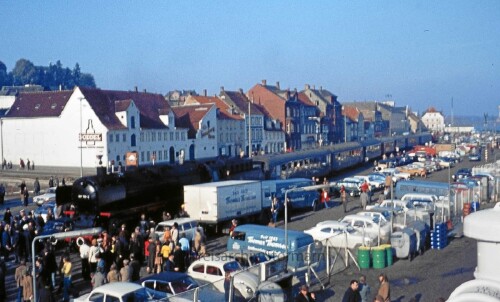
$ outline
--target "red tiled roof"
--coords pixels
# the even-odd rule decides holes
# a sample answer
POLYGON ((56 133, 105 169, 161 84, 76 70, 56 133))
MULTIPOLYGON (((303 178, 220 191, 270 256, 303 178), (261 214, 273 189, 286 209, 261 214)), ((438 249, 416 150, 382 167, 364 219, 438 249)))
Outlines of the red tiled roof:
POLYGON ((265 115, 256 104, 251 102, 250 101, 245 94, 241 92, 231 91, 224 91, 224 92, 235 105, 241 113, 245 114, 248 113, 248 103, 250 102, 250 110, 252 115, 265 115))
POLYGON ((115 101, 115 111, 118 112, 122 111, 126 111, 130 105, 132 101, 133 100, 127 99, 129 100, 119 100, 115 101))
POLYGON ((285 106, 286 100, 274 93, 270 90, 260 84, 257 84, 247 92, 247 95, 251 100, 252 98, 254 103, 264 107, 271 117, 271 118, 279 120, 284 126, 285 122, 285 106))
POLYGON ((211 108, 216 105, 208 104, 203 104, 199 105, 188 105, 173 107, 171 108, 176 116, 176 126, 182 128, 188 128, 188 138, 192 139, 196 137, 196 134, 199 129, 199 123, 211 108))
POLYGON ((199 96, 191 96, 188 98, 196 100, 198 103, 203 104, 215 104, 218 109, 220 114, 220 118, 231 119, 239 120, 243 119, 239 114, 235 114, 231 113, 231 109, 230 106, 223 101, 217 97, 199 96))
POLYGON ((358 121, 360 112, 356 107, 348 106, 343 106, 343 110, 342 113, 350 119, 354 121, 358 121))
POLYGON ((298 100, 305 105, 310 106, 316 106, 307 95, 307 94, 303 92, 299 92, 298 95, 298 100))
POLYGON ((6 115, 6 117, 19 118, 55 117, 60 116, 73 92, 73 91, 65 90, 67 91, 32 92, 26 93, 20 93, 16 98, 11 108, 6 115))
POLYGON ((104 90, 80 87, 85 98, 92 108, 95 113, 103 124, 109 129, 123 129, 125 128, 115 114, 115 101, 132 100, 137 107, 140 113, 140 127, 147 129, 158 129, 169 128, 159 119, 159 111, 167 112, 171 109, 168 103, 161 94, 157 94, 141 92, 104 90))

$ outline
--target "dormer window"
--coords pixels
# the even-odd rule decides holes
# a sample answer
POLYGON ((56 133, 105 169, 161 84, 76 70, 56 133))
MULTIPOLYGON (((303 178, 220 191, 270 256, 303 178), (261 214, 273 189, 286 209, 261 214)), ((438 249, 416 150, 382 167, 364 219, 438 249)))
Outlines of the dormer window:
POLYGON ((40 108, 40 104, 36 104, 35 106, 35 110, 38 110, 40 108))
POLYGON ((131 129, 135 129, 135 116, 131 116, 131 124, 130 122, 131 129))
POLYGON ((54 110, 57 106, 56 102, 55 104, 54 102, 51 106, 51 110, 52 108, 54 110))

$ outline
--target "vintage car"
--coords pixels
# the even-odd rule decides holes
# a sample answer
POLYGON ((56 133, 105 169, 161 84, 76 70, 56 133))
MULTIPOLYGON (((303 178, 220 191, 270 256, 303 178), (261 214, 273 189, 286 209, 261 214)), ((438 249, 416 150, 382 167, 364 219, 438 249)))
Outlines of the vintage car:
POLYGON ((212 283, 219 292, 224 292, 224 277, 226 272, 230 272, 234 279, 235 295, 248 299, 254 297, 259 283, 258 276, 252 273, 243 270, 242 266, 232 257, 224 257, 214 255, 203 257, 193 262, 188 268, 187 273, 196 280, 203 284, 212 283))
POLYGON ((359 246, 366 246, 370 247, 376 245, 376 237, 366 233, 364 233, 350 226, 347 223, 331 220, 320 222, 313 227, 304 231, 306 233, 312 236, 317 241, 321 241, 323 244, 338 248, 348 248, 356 251, 359 246))
POLYGON ((142 302, 151 301, 151 297, 148 293, 145 288, 138 284, 129 282, 113 282, 98 287, 92 290, 91 292, 81 296, 70 301, 79 302, 103 301, 124 302, 142 302))
POLYGON ((58 187, 51 187, 47 189, 47 190, 44 194, 35 196, 33 198, 33 202, 39 206, 40 206, 50 201, 54 201, 55 203, 56 197, 56 188, 58 187))
POLYGON ((164 221, 157 224, 155 228, 155 233, 158 239, 163 243, 163 236, 166 228, 171 229, 175 222, 178 224, 179 236, 184 235, 188 240, 192 241, 194 238, 198 221, 192 218, 178 218, 170 220, 164 221))
POLYGON ((391 229, 392 228, 391 224, 384 221, 380 221, 375 222, 373 218, 365 216, 357 215, 348 215, 341 219, 341 221, 358 230, 359 231, 377 238, 380 236, 381 243, 388 243, 390 239, 391 229))
MULTIPOLYGON (((161 273, 150 275, 141 279, 139 282, 147 291, 153 299, 168 299, 168 301, 193 301, 194 289, 199 287, 199 283, 186 273, 176 272, 161 272, 161 273)), ((223 294, 219 292, 211 286, 204 286, 199 292, 198 298, 202 301, 214 300, 224 300, 223 294)))
POLYGON ((414 164, 410 164, 408 165, 399 167, 399 169, 400 171, 405 172, 413 176, 421 176, 427 174, 426 168, 418 166, 414 164))

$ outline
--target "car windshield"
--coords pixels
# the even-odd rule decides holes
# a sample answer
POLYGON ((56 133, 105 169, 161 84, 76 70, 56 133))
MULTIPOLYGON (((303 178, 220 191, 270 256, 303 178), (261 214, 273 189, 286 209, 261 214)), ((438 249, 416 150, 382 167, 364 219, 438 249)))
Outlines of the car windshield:
POLYGON ((122 301, 127 302, 145 302, 150 301, 149 298, 149 296, 146 289, 145 288, 141 288, 139 289, 138 289, 133 292, 127 294, 122 297, 122 301))
POLYGON ((56 193, 56 189, 54 188, 49 188, 46 192, 46 193, 50 193, 55 194, 56 193))
POLYGON ((193 289, 199 287, 198 283, 195 280, 188 276, 185 277, 185 278, 171 282, 171 285, 174 291, 174 295, 193 289))
POLYGON ((242 270, 242 268, 240 264, 236 261, 231 261, 223 265, 224 271, 228 272, 232 272, 240 270, 242 270))

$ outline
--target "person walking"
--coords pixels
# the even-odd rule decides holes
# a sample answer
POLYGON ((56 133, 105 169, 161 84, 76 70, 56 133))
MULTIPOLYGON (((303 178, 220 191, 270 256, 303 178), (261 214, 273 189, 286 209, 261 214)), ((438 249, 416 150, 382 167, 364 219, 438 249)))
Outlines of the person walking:
POLYGON ((24 275, 21 282, 22 282, 23 294, 23 301, 32 301, 33 297, 33 279, 28 269, 24 270, 24 275))
POLYGON ((315 294, 310 292, 309 293, 309 289, 307 285, 302 285, 300 288, 299 294, 295 297, 295 302, 312 302, 316 301, 315 294))
POLYGON ((380 283, 378 294, 379 295, 383 298, 383 302, 390 302, 390 285, 388 280, 387 275, 383 274, 380 274, 378 278, 380 283))
POLYGON ((225 301, 228 302, 230 301, 230 295, 231 279, 231 275, 229 271, 227 271, 225 272, 224 281, 224 287, 225 301))
POLYGON ((123 262, 123 266, 120 270, 120 280, 124 282, 130 282, 131 273, 128 259, 124 259, 123 262))
POLYGON ((70 290, 72 274, 72 263, 71 263, 69 255, 64 255, 63 260, 63 266, 61 270, 61 272, 63 276, 63 301, 65 302, 69 301, 70 290))
POLYGON ((86 239, 80 237, 80 238, 77 239, 77 243, 80 239, 81 245, 79 246, 79 250, 81 262, 81 270, 82 278, 87 281, 91 279, 90 276, 90 265, 89 261, 90 247, 87 243, 86 239))
POLYGON ((347 211, 347 201, 348 203, 347 197, 347 193, 344 185, 342 185, 340 189, 341 200, 343 205, 344 213, 348 212, 347 211))
POLYGON ((361 205, 364 211, 366 208, 368 201, 368 196, 369 186, 366 179, 360 187, 361 191, 360 201, 361 199, 361 205))
POLYGON ((359 282, 356 280, 351 280, 350 285, 347 289, 343 297, 342 302, 362 302, 360 294, 358 290, 359 286, 359 282))
POLYGON ((278 217, 279 209, 279 202, 277 197, 274 197, 272 201, 271 208, 272 219, 273 227, 276 225, 278 217))
POLYGON ((322 188, 321 195, 321 201, 324 207, 325 208, 329 208, 328 203, 329 199, 328 192, 326 188, 324 188, 323 190, 322 188))
POLYGON ((21 302, 24 300, 23 297, 23 280, 25 273, 27 269, 26 264, 24 259, 23 258, 18 266, 15 271, 15 281, 18 289, 17 298, 16 302, 21 302))
POLYGON ((34 182, 33 187, 34 185, 34 195, 39 195, 40 193, 41 188, 39 180, 39 178, 37 177, 34 182))
POLYGON ((4 186, 3 183, 0 183, 0 204, 4 204, 4 202, 6 191, 4 186))
POLYGON ((361 275, 359 281, 359 286, 358 291, 361 297, 361 301, 364 302, 369 302, 368 300, 371 294, 371 289, 369 285, 367 284, 365 275, 361 275))
POLYGON ((102 271, 104 270, 100 267, 97 267, 96 272, 93 274, 91 282, 93 289, 94 289, 105 284, 106 283, 106 279, 102 271))

